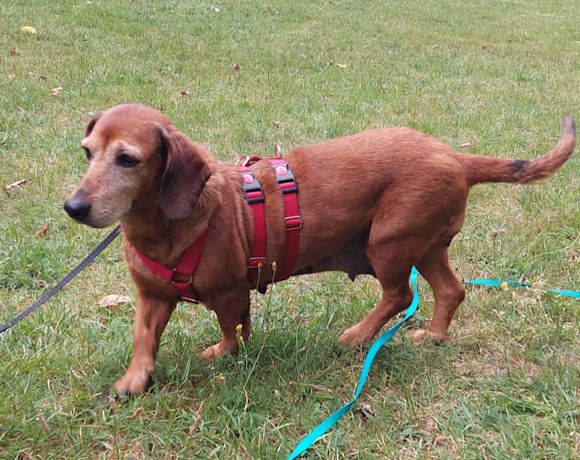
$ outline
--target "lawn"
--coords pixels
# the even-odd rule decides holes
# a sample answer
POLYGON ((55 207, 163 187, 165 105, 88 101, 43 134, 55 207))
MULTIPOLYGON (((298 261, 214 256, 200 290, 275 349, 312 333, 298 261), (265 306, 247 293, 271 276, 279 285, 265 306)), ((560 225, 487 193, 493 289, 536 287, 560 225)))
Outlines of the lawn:
MULTIPOLYGON (((87 168, 79 143, 90 115, 120 102, 142 102, 164 111, 190 138, 208 143, 221 161, 232 161, 242 154, 271 154, 277 141, 286 152, 291 147, 381 126, 410 126, 437 137, 461 151, 526 160, 544 154, 559 139, 561 115, 568 112, 580 119, 580 8, 577 0, 483 1, 227 1, 16 1, 0 3, 0 220, 0 324, 11 319, 84 257, 108 233, 79 226, 66 217, 61 204, 87 168), (21 31, 22 26, 35 27, 36 33, 21 31)), ((119 401, 110 396, 110 384, 123 373, 131 352, 134 303, 115 308, 99 307, 98 300, 106 294, 135 295, 117 241, 88 270, 41 310, 0 337, 0 458, 132 458, 285 459, 303 435, 352 397, 367 347, 355 351, 338 346, 339 333, 360 319, 378 299, 379 289, 373 278, 359 277, 354 284, 338 273, 296 278, 275 286, 266 296, 253 294, 254 334, 241 353, 207 365, 198 353, 220 336, 215 316, 200 306, 180 305, 163 336, 154 385, 149 394, 119 401)), ((422 281, 420 314, 380 353, 361 398, 367 410, 354 409, 306 454, 305 458, 572 458, 580 455, 578 386, 580 349, 578 301, 545 293, 544 288, 579 289, 580 182, 578 153, 554 177, 537 186, 483 185, 472 190, 466 224, 452 246, 454 265, 462 278, 494 278, 531 281, 533 289, 507 290, 471 287, 451 327, 449 344, 413 346, 406 332, 424 326, 431 315, 431 293, 422 281)))

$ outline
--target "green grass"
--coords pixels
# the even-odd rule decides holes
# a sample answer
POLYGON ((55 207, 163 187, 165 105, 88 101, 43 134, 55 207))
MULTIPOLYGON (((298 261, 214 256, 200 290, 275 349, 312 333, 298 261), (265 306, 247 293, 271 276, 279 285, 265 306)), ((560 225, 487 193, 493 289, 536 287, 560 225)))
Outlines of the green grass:
MULTIPOLYGON (((86 169, 79 143, 90 114, 121 102, 141 102, 161 109, 190 137, 208 143, 220 160, 233 160, 240 154, 270 154, 278 141, 284 149, 373 127, 407 125, 427 132, 458 148, 467 141, 476 145, 468 151, 511 158, 533 158, 547 151, 559 137, 561 115, 568 111, 580 119, 580 13, 576 1, 319 1, 131 1, 35 1, 0 3, 0 186, 28 178, 29 184, 0 194, 0 323, 8 320, 58 280, 106 234, 73 224, 62 211, 62 202, 86 169), (46 222, 51 225, 44 238, 33 235, 46 222), (37 36, 20 32, 24 25, 37 27, 37 36), (59 96, 50 95, 55 87, 63 87, 59 96)), ((337 346, 337 335, 364 315, 380 295, 374 280, 361 278, 353 284, 340 274, 298 278, 276 286, 271 297, 254 296, 255 333, 244 352, 208 365, 199 360, 199 351, 220 336, 212 313, 189 305, 180 306, 163 337, 153 389, 148 394, 118 403, 109 397, 109 385, 123 373, 131 351, 134 304, 112 310, 96 306, 100 296, 112 293, 135 295, 117 243, 46 307, 0 337, 0 456, 4 458, 285 458, 302 436, 352 396, 366 349, 352 351, 337 346)), ((571 458, 580 454, 578 390, 578 301, 546 295, 539 287, 578 288, 580 210, 579 155, 574 156, 555 177, 536 187, 480 186, 472 191, 467 221, 451 250, 459 276, 527 279, 539 289, 511 291, 471 288, 451 327, 451 344, 414 347, 403 332, 380 354, 361 399, 375 411, 369 419, 356 409, 310 451, 306 458, 571 458)), ((421 314, 409 327, 424 326, 431 313, 431 296, 423 282, 421 314)))

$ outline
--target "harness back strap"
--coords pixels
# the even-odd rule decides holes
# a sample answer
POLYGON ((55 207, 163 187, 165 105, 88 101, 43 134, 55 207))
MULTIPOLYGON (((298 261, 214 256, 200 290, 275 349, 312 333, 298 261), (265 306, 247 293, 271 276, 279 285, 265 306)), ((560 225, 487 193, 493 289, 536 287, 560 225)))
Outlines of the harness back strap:
POLYGON ((172 269, 150 258, 135 247, 133 247, 145 265, 156 275, 160 278, 174 285, 179 292, 182 299, 193 303, 199 303, 200 299, 192 284, 194 274, 202 254, 208 234, 207 227, 197 240, 190 246, 185 251, 179 260, 176 267, 172 269))

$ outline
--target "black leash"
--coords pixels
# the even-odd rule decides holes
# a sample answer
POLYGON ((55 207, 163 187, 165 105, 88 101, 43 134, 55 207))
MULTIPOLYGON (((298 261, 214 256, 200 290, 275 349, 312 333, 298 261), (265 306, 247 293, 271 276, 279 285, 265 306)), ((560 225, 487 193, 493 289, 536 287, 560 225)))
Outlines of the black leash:
POLYGON ((114 240, 118 237, 121 232, 120 226, 118 226, 81 262, 69 273, 39 299, 26 309, 10 321, 0 327, 0 334, 12 327, 36 310, 50 299, 63 288, 83 270, 114 240))

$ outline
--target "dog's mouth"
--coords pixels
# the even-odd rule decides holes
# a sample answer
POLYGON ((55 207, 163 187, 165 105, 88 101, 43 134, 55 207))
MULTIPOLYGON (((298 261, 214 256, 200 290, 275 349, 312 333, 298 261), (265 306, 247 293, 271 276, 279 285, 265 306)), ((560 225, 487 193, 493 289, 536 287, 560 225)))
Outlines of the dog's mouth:
POLYGON ((99 229, 101 228, 105 228, 115 223, 117 219, 104 218, 96 219, 90 212, 90 206, 88 212, 83 208, 74 208, 69 205, 65 201, 65 210, 68 214, 75 222, 86 225, 90 227, 99 229))
POLYGON ((130 206, 126 207, 122 206, 128 204, 118 200, 112 203, 99 200, 91 199, 83 189, 79 189, 72 194, 65 202, 63 207, 69 217, 79 223, 95 228, 104 228, 112 225, 120 219, 128 210, 130 206))
POLYGON ((67 213, 75 222, 86 225, 93 228, 104 228, 109 226, 113 224, 116 220, 112 219, 96 219, 90 212, 91 209, 90 204, 87 211, 84 206, 79 208, 71 206, 67 199, 65 203, 64 208, 67 213))

